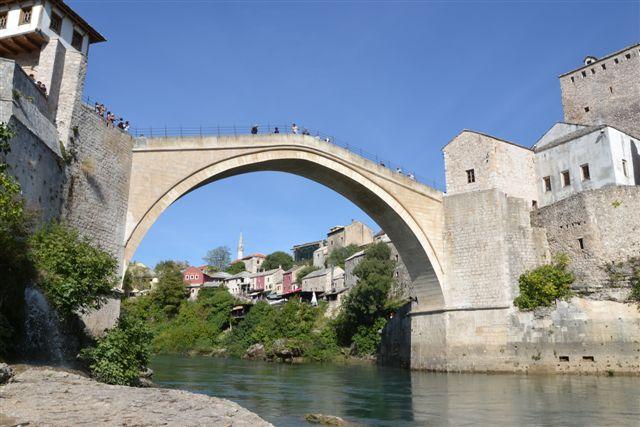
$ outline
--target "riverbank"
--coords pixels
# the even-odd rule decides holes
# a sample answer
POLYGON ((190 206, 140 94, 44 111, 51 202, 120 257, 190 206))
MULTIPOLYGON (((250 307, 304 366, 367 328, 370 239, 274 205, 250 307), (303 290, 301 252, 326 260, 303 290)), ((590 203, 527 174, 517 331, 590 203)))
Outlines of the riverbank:
POLYGON ((18 365, 13 367, 16 373, 11 382, 0 387, 0 425, 44 425, 53 426, 86 425, 119 426, 127 425, 146 426, 158 425, 179 426, 268 426, 272 425, 255 414, 228 400, 184 391, 159 388, 140 388, 102 384, 77 373, 53 368, 18 365))

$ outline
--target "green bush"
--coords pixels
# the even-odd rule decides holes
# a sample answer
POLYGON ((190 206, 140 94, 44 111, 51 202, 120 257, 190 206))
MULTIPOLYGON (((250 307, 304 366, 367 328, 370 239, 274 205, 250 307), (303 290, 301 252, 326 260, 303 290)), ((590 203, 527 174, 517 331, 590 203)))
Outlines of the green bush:
POLYGON ((357 355, 373 354, 380 341, 380 336, 378 332, 386 323, 391 308, 389 297, 389 292, 393 283, 393 274, 395 263, 389 259, 390 251, 387 245, 383 242, 372 245, 366 249, 364 258, 356 267, 353 272, 358 278, 358 283, 346 298, 335 321, 336 332, 339 345, 348 347, 352 345, 357 355))
POLYGON ((164 270, 160 276, 158 284, 151 294, 152 301, 170 318, 175 316, 178 312, 180 306, 188 295, 188 293, 183 281, 182 274, 176 265, 164 270))
MULTIPOLYGON (((7 173, 8 165, 0 160, 0 358, 6 357, 14 350, 23 316, 24 296, 25 285, 33 279, 35 274, 28 248, 28 239, 31 222, 31 216, 26 212, 23 201, 20 195, 20 186, 16 180, 7 173)), ((10 141, 15 134, 14 130, 4 123, 0 123, 0 158, 10 152, 10 141)))
POLYGON ((276 251, 271 254, 267 255, 264 261, 260 267, 262 271, 266 271, 279 268, 280 267, 285 270, 292 268, 294 264, 293 258, 288 254, 282 251, 276 251))
POLYGON ((344 269, 345 265, 345 260, 360 250, 358 246, 354 244, 349 244, 351 245, 334 249, 330 252, 326 262, 328 266, 338 266, 344 269))
POLYGON ((152 337, 150 330, 142 320, 128 316, 124 316, 119 319, 117 326, 106 332, 104 337, 98 339, 95 347, 82 349, 81 356, 88 364, 92 376, 99 381, 110 384, 129 385, 136 385, 140 372, 148 365, 150 354, 150 344, 152 337))
POLYGON ((243 261, 237 261, 232 263, 231 263, 227 269, 226 268, 226 272, 233 275, 246 271, 246 267, 243 261))
POLYGON ((235 303, 234 297, 224 288, 213 288, 211 289, 203 289, 198 293, 198 298, 195 302, 183 301, 174 319, 162 325, 155 338, 153 344, 154 351, 158 353, 182 353, 194 351, 199 352, 209 352, 215 349, 220 343, 220 335, 229 328, 231 317, 231 310, 235 303))
POLYGON ((557 299, 565 299, 571 296, 570 286, 574 281, 574 275, 567 268, 570 259, 564 254, 561 254, 556 256, 551 264, 541 266, 520 276, 519 283, 520 295, 514 301, 515 306, 522 310, 528 311, 541 307, 546 307, 551 306, 557 299))
POLYGON ((31 251, 39 274, 39 284, 54 307, 62 314, 66 316, 73 314, 77 311, 84 312, 89 309, 99 308, 107 296, 111 294, 112 290, 116 283, 117 260, 105 251, 92 245, 87 239, 81 238, 76 231, 62 224, 52 223, 36 232, 30 240, 31 251))

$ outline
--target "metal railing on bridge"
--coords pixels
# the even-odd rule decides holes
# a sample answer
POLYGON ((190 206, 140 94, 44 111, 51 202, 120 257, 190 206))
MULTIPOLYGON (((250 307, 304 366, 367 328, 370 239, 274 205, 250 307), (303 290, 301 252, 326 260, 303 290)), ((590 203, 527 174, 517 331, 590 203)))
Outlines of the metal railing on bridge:
MULTIPOLYGON (((253 125, 248 126, 209 126, 187 127, 180 126, 176 127, 133 127, 128 130, 129 134, 136 137, 148 137, 152 138, 222 136, 251 134, 253 125)), ((444 185, 436 181, 417 174, 412 170, 381 156, 367 151, 346 141, 341 140, 317 130, 310 130, 302 126, 297 128, 296 134, 306 134, 338 146, 400 174, 444 192, 444 185)), ((291 125, 266 124, 268 125, 258 125, 258 134, 273 134, 277 133, 290 134, 295 133, 291 125)), ((88 96, 82 99, 89 107, 94 108, 96 101, 88 96)))
MULTIPOLYGON (((265 124, 267 125, 258 125, 258 134, 295 134, 308 135, 320 140, 336 145, 386 168, 439 190, 444 191, 443 186, 434 180, 421 176, 410 169, 405 168, 401 165, 381 156, 367 151, 359 147, 317 130, 310 130, 301 126, 296 131, 289 125, 265 124)), ((135 127, 130 129, 130 133, 136 137, 162 138, 179 137, 193 137, 241 135, 252 134, 253 125, 248 126, 207 126, 185 127, 181 126, 175 127, 135 127)))

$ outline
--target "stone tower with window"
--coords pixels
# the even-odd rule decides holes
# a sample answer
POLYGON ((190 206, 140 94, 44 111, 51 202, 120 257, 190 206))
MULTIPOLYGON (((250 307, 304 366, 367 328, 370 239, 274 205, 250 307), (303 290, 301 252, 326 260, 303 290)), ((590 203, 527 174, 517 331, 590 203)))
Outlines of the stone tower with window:
POLYGON ((45 85, 49 117, 57 126, 60 141, 67 145, 74 109, 81 99, 86 73, 88 52, 90 44, 106 40, 82 18, 61 0, 27 1, 18 1, 0 0, 0 56, 13 60, 20 65, 26 74, 45 85))
POLYGON ((636 138, 640 138, 640 74, 640 44, 636 44, 599 59, 592 56, 585 57, 583 66, 560 76, 563 109, 565 122, 587 125, 597 125, 606 124, 614 127, 636 138))

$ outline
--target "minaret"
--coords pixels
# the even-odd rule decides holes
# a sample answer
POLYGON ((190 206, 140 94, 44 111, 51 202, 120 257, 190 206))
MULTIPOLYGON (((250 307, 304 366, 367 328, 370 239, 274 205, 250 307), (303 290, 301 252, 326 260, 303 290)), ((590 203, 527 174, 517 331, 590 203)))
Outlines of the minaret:
POLYGON ((241 232, 240 235, 237 250, 237 259, 241 259, 244 257, 244 253, 243 236, 241 232))

